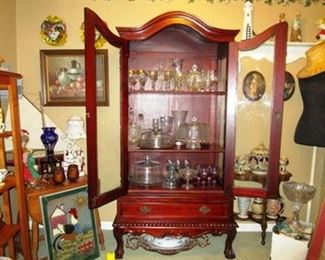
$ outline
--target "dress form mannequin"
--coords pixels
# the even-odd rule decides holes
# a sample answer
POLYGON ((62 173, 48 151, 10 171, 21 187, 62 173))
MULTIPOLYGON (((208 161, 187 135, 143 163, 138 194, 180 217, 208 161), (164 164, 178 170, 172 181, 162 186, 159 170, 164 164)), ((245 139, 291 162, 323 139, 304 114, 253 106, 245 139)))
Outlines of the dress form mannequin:
POLYGON ((307 65, 298 73, 299 85, 303 101, 304 108, 296 129, 294 139, 296 143, 313 146, 325 147, 325 61, 325 42, 323 42, 306 51, 307 59, 307 65))

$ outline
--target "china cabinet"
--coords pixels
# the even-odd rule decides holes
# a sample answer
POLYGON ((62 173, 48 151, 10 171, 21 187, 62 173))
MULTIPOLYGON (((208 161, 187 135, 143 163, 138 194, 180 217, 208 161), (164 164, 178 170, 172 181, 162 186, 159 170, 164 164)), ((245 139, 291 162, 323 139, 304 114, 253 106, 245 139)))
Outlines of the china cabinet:
POLYGON ((12 137, 13 147, 14 175, 7 175, 3 183, 0 183, 0 195, 2 198, 2 204, 0 208, 0 255, 5 255, 6 251, 11 259, 16 259, 16 254, 18 253, 15 249, 14 240, 18 233, 19 234, 21 247, 24 259, 31 259, 30 245, 29 232, 28 217, 26 205, 26 199, 23 175, 22 166, 21 130, 20 128, 19 109, 18 98, 17 79, 20 79, 22 76, 18 74, 4 71, 0 71, 0 89, 8 93, 8 105, 10 109, 11 117, 11 131, 2 131, 0 134, 0 168, 6 168, 4 138, 12 137), (13 205, 17 205, 18 213, 18 219, 16 223, 13 219, 13 205), (11 193, 10 190, 16 190, 16 202, 10 197, 11 193), (1 219, 1 207, 3 211, 3 219, 1 219), (7 251, 4 250, 8 247, 7 251))
MULTIPOLYGON (((116 258, 122 258, 124 253, 124 241, 126 247, 133 249, 140 247, 163 254, 173 254, 197 246, 204 247, 209 244, 209 235, 227 235, 224 253, 227 258, 234 258, 235 254, 232 248, 232 243, 236 235, 236 224, 233 209, 233 196, 263 197, 278 197, 278 166, 281 131, 286 41, 287 23, 281 23, 274 25, 253 39, 238 43, 234 40, 239 30, 225 30, 209 26, 194 16, 178 11, 162 14, 140 27, 117 27, 119 36, 112 33, 104 22, 94 12, 85 8, 85 40, 86 78, 87 156, 88 160, 89 202, 90 207, 95 208, 117 199, 117 213, 113 224, 115 237, 117 241, 116 258), (239 51, 255 49, 271 38, 274 40, 274 72, 266 86, 270 89, 268 102, 270 127, 265 142, 270 143, 270 154, 265 186, 260 188, 238 187, 234 184, 235 173, 234 164, 238 143, 245 135, 238 137, 237 114, 239 98, 236 93, 241 93, 240 74, 245 66, 238 66, 239 51), (116 170, 121 179, 116 187, 108 188, 101 184, 114 178, 106 173, 111 170, 109 165, 101 164, 104 160, 100 147, 104 146, 99 139, 103 124, 102 111, 96 106, 96 90, 95 29, 101 33, 113 47, 119 49, 119 88, 120 101, 116 110, 120 112, 120 123, 119 127, 120 131, 120 163, 116 170)), ((255 144, 253 140, 248 146, 240 149, 252 149, 255 144)), ((118 87, 116 82, 110 82, 110 89, 118 87)))

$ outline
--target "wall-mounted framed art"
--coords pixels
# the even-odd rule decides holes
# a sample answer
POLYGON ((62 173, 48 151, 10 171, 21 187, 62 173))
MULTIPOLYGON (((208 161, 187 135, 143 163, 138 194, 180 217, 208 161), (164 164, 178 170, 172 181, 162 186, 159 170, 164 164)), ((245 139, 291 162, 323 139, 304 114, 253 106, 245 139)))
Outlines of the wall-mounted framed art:
MULTIPOLYGON (((85 67, 84 50, 40 50, 41 79, 43 99, 43 106, 81 106, 85 105, 85 91, 86 87, 85 78, 85 67)), ((97 99, 98 105, 105 106, 109 106, 108 77, 108 50, 96 50, 96 71, 97 99)))
POLYGON ((61 259, 94 259, 99 257, 99 251, 97 235, 93 211, 88 208, 88 200, 87 185, 55 193, 45 195, 40 197, 41 208, 48 254, 50 260, 61 259))

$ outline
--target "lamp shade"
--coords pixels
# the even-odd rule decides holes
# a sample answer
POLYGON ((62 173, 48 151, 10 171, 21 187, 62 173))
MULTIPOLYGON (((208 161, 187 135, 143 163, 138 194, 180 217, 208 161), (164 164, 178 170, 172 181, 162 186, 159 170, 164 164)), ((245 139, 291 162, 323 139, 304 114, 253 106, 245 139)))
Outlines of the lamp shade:
POLYGON ((85 139, 86 137, 86 135, 84 127, 84 121, 82 117, 78 116, 71 116, 67 121, 67 129, 65 133, 65 135, 68 139, 72 140, 85 139))

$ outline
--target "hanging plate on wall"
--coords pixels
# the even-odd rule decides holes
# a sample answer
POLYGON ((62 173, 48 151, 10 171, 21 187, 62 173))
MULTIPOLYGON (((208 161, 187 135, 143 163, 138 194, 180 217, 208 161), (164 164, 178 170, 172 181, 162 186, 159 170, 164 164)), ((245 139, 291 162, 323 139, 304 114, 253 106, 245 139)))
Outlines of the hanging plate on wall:
MULTIPOLYGON (((107 42, 105 38, 102 36, 98 30, 96 30, 95 33, 95 47, 96 49, 101 47, 107 42)), ((83 22, 80 27, 80 37, 83 42, 84 42, 85 39, 84 24, 83 22)))
POLYGON ((290 72, 286 71, 285 72, 285 77, 284 94, 284 101, 289 100, 292 96, 294 94, 295 88, 295 81, 294 77, 290 72))
POLYGON ((243 85, 242 87, 244 95, 248 100, 252 101, 256 101, 262 98, 263 94, 264 96, 266 86, 264 77, 260 72, 256 71, 250 71, 245 77, 243 81, 243 85))
POLYGON ((67 35, 66 30, 66 26, 62 19, 54 15, 50 15, 45 19, 41 25, 41 35, 44 42, 52 46, 61 46, 65 44, 66 42, 67 35))

